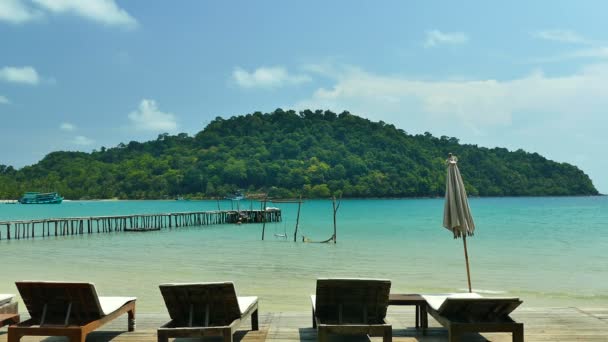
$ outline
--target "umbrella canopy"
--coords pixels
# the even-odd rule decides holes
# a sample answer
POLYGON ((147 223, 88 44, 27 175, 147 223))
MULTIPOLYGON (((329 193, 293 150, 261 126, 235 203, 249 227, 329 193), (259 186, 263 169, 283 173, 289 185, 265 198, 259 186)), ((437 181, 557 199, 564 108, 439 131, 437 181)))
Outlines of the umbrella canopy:
POLYGON ((453 232, 454 238, 462 237, 463 241, 466 265, 469 292, 472 292, 471 286, 468 254, 466 240, 466 236, 472 236, 475 228, 475 225, 469 208, 467 195, 461 175, 457 165, 457 158, 450 153, 447 162, 448 168, 447 173, 444 212, 444 219, 443 226, 453 232))
POLYGON ((472 236, 475 228, 475 225, 470 210, 467 196, 464 184, 459 170, 457 164, 457 158, 450 153, 447 161, 447 174, 444 213, 443 226, 453 232, 455 238, 466 236, 472 236))

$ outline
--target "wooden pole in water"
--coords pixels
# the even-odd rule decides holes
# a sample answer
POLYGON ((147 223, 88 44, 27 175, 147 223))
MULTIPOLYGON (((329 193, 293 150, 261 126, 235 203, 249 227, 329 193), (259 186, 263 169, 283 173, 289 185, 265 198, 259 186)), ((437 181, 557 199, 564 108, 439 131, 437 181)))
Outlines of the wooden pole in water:
POLYGON ((263 212, 262 221, 263 219, 262 236, 262 242, 264 239, 265 235, 266 217, 266 203, 267 199, 265 196, 263 203, 263 209, 262 207, 263 212))
POLYGON ((294 236, 294 242, 296 242, 298 229, 299 224, 300 212, 302 201, 302 196, 300 195, 298 203, 298 207, 296 223, 295 227, 294 236))
POLYGON ((467 247, 466 240, 466 232, 463 236, 464 251, 466 264, 467 273, 468 287, 470 294, 472 291, 471 285, 470 272, 469 263, 467 247))
POLYGON ((333 240, 334 244, 337 243, 337 227, 336 220, 337 212, 339 209, 341 202, 341 196, 336 206, 336 198, 337 197, 333 196, 333 225, 334 229, 333 240))

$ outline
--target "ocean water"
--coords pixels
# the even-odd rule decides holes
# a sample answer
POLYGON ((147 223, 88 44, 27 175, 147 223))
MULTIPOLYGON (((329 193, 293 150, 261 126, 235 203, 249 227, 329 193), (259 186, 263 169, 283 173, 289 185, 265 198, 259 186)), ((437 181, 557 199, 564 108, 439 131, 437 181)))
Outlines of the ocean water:
MULTIPOLYGON (((199 226, 141 233, 107 233, 77 236, 5 241, 5 228, 0 226, 0 293, 16 293, 15 280, 66 280, 95 282, 100 295, 137 296, 139 312, 161 312, 165 310, 158 286, 162 282, 234 281, 239 295, 259 295, 261 310, 278 311, 309 311, 308 295, 314 292, 316 277, 359 277, 392 279, 392 292, 420 293, 465 291, 467 286, 462 239, 452 239, 452 234, 442 227, 443 199, 343 200, 338 212, 338 244, 302 243, 300 234, 294 244, 293 237, 297 204, 268 203, 283 210, 283 222, 266 224, 266 241, 261 241, 262 224, 199 226), (274 236, 285 233, 290 237, 285 239, 274 236)), ((473 289, 489 295, 520 296, 526 306, 608 306, 608 197, 569 197, 565 198, 472 198, 470 204, 477 228, 474 236, 467 239, 473 289)), ((72 201, 57 205, 0 205, 0 220, 80 216, 217 210, 217 201, 72 201)), ((325 200, 309 200, 302 205, 300 226, 302 233, 312 240, 324 240, 332 236, 332 202, 325 200)), ((240 201, 240 208, 259 208, 260 203, 240 201)), ((221 209, 231 209, 231 201, 221 201, 221 209)))

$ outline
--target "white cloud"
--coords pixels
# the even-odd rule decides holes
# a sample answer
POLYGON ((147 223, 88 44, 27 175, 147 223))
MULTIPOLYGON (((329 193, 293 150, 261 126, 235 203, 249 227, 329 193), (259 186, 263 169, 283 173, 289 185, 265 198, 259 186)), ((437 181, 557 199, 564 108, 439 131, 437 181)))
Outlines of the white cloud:
POLYGON ((37 72, 33 67, 29 66, 25 66, 23 67, 4 67, 0 69, 0 79, 7 82, 27 84, 31 85, 35 85, 40 82, 40 78, 37 72))
POLYGON ((8 104, 11 102, 4 96, 0 95, 0 104, 8 104))
POLYGON ((560 42, 578 44, 594 44, 593 41, 586 38, 571 30, 559 29, 554 29, 550 30, 543 30, 537 31, 532 33, 532 36, 536 38, 546 40, 560 42))
POLYGON ((88 138, 84 136, 78 135, 80 136, 76 136, 72 141, 73 144, 81 146, 86 146, 90 145, 94 143, 94 140, 88 138))
POLYGON ((137 20, 127 12, 116 4, 115 0, 31 0, 32 5, 27 5, 27 2, 23 0, 2 0, 0 3, 0 20, 16 23, 26 22, 40 17, 44 14, 72 14, 107 25, 127 27, 132 28, 137 26, 137 20))
POLYGON ((245 88, 264 87, 268 88, 299 84, 311 81, 310 77, 306 75, 295 75, 289 74, 285 68, 280 66, 273 67, 262 67, 255 69, 252 73, 238 67, 234 69, 232 76, 235 82, 240 86, 245 88))
POLYGON ((569 49, 565 52, 556 54, 552 56, 531 59, 531 63, 541 63, 560 62, 575 59, 585 58, 590 59, 604 59, 608 58, 608 45, 607 43, 587 38, 571 30, 556 29, 554 30, 544 30, 533 32, 532 35, 535 38, 551 41, 578 45, 582 45, 583 47, 576 49, 569 49))
POLYGON ((65 123, 61 123, 60 128, 61 130, 68 131, 74 131, 76 129, 75 125, 74 125, 70 123, 64 122, 65 123))
POLYGON ((443 44, 452 44, 450 45, 463 44, 469 41, 469 37, 465 33, 459 32, 442 32, 438 30, 430 30, 426 32, 426 40, 424 46, 428 48, 437 46, 443 44))
POLYGON ((601 64, 585 68, 574 74, 558 77, 547 77, 541 72, 535 71, 523 77, 510 80, 485 79, 448 81, 444 80, 420 80, 396 76, 374 74, 352 67, 341 69, 333 87, 317 89, 310 98, 303 100, 296 104, 296 109, 309 109, 326 108, 339 112, 346 110, 365 115, 373 119, 380 119, 419 131, 428 130, 432 127, 443 127, 462 126, 473 132, 483 132, 486 128, 509 127, 513 124, 513 117, 525 113, 534 113, 539 116, 550 115, 553 119, 564 118, 568 120, 581 119, 586 115, 599 115, 608 105, 608 64, 601 64))
POLYGON ((21 0, 0 0, 0 21, 5 21, 10 23, 17 24, 29 21, 39 17, 40 13, 27 7, 21 0))
POLYGON ((143 99, 140 103, 138 109, 130 113, 128 116, 136 129, 142 131, 166 132, 170 133, 177 131, 177 125, 175 115, 171 113, 167 113, 160 111, 155 101, 148 99, 143 99))

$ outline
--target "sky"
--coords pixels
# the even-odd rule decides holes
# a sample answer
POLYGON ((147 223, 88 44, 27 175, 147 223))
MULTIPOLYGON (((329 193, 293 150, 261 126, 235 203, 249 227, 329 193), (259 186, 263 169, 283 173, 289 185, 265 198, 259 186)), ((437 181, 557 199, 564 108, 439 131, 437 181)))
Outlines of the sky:
POLYGON ((436 136, 456 137, 463 143, 536 152, 554 161, 574 164, 588 174, 599 191, 608 194, 608 157, 603 157, 608 149, 608 25, 604 17, 608 10, 607 1, 517 1, 499 2, 477 1, 236 1, 0 0, 0 164, 21 167, 35 163, 54 150, 90 151, 123 143, 155 139, 161 133, 198 133, 216 116, 226 117, 276 109, 327 109, 337 112, 345 110, 371 120, 389 122, 411 134, 429 132, 436 136))

